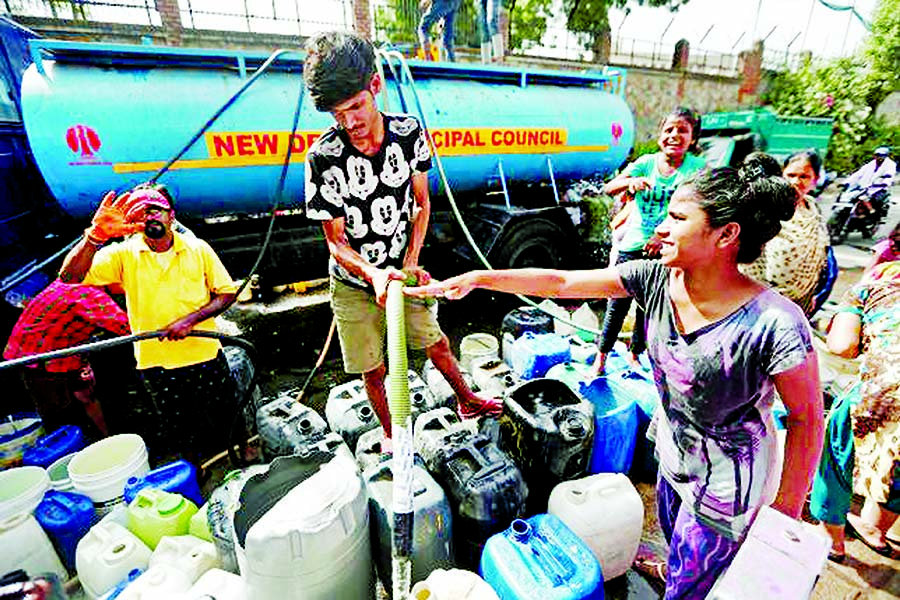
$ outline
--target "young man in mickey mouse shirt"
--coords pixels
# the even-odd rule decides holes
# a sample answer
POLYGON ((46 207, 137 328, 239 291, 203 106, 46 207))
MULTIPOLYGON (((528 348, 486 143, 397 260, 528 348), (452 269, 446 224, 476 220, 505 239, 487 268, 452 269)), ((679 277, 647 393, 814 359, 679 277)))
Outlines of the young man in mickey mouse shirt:
MULTIPOLYGON (((367 40, 345 33, 325 33, 309 40, 303 77, 317 110, 330 112, 336 122, 314 144, 307 154, 305 191, 308 218, 321 220, 331 256, 329 269, 332 301, 346 372, 362 374, 367 394, 384 428, 386 438, 391 438, 391 425, 385 390, 384 339, 384 306, 389 281, 413 278, 421 286, 431 278, 417 263, 427 230, 430 212, 427 171, 431 168, 431 155, 424 131, 415 117, 403 114, 382 114, 375 101, 384 84, 375 70, 375 50, 367 40)), ((423 349, 457 394, 460 417, 497 416, 503 410, 500 400, 478 398, 463 380, 457 362, 432 310, 414 300, 406 299, 407 345, 423 349)))

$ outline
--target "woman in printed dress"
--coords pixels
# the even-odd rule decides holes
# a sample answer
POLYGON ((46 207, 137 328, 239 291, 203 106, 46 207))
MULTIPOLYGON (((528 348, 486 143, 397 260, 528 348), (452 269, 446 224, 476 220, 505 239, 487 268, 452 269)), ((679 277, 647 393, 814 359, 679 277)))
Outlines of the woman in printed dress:
POLYGON ((769 284, 786 297, 796 302, 809 317, 814 311, 814 297, 821 273, 826 264, 829 239, 825 223, 810 193, 817 183, 822 164, 817 152, 811 150, 793 154, 785 161, 782 174, 793 186, 796 192, 796 202, 794 215, 788 222, 784 223, 778 235, 767 243, 760 258, 744 268, 744 272, 759 281, 769 284))
POLYGON ((844 525, 864 543, 880 554, 890 556, 895 553, 886 539, 886 534, 900 514, 900 367, 900 260, 880 264, 864 274, 862 281, 846 293, 828 334, 828 347, 831 352, 846 357, 861 355, 860 384, 854 393, 846 394, 833 408, 828 424, 825 449, 815 480, 810 507, 812 515, 821 521, 832 539, 831 559, 841 563, 844 557, 844 525), (860 516, 849 514, 853 490, 866 498, 860 516))
POLYGON ((665 599, 705 598, 721 573, 728 567, 758 510, 766 504, 798 519, 820 455, 824 423, 817 362, 806 317, 794 303, 739 271, 738 264, 751 263, 794 211, 795 193, 785 179, 721 168, 703 172, 677 189, 668 207, 668 215, 656 231, 662 242, 659 261, 632 261, 601 270, 567 271, 540 269, 476 271, 407 291, 407 295, 459 298, 476 288, 545 297, 580 298, 633 297, 646 311, 648 350, 661 403, 647 434, 655 438, 660 474, 657 487, 658 520, 669 543, 665 599), (778 454, 772 407, 776 389, 788 408, 784 471, 777 478, 778 454))

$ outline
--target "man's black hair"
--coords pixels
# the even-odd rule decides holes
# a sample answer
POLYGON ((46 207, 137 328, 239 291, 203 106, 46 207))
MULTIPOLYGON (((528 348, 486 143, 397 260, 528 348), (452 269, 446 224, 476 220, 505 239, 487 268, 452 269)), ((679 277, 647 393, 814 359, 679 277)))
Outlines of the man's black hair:
POLYGON ((357 94, 368 87, 375 72, 375 53, 372 44, 367 40, 351 33, 329 32, 313 36, 306 45, 307 57, 304 64, 304 78, 308 92, 317 110, 322 111, 330 111, 335 106, 357 94))

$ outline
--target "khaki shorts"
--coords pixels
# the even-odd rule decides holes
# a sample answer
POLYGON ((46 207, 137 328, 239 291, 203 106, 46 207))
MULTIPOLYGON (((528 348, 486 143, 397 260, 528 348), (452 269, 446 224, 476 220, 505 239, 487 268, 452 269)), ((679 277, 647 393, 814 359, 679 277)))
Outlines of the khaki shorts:
MULTIPOLYGON (((336 318, 345 371, 352 374, 366 373, 384 364, 385 324, 385 309, 377 305, 374 294, 346 284, 330 277, 331 306, 336 318)), ((419 300, 407 298, 405 304, 407 347, 414 349, 425 349, 438 342, 443 335, 437 321, 437 303, 427 307, 419 300)))

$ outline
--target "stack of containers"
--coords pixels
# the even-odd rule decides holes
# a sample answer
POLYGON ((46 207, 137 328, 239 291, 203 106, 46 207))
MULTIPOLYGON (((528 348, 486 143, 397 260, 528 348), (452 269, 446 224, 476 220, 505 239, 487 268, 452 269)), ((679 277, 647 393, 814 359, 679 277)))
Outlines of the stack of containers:
POLYGON ((638 481, 656 482, 658 466, 655 456, 655 448, 653 443, 647 439, 647 432, 654 413, 659 407, 661 402, 658 389, 650 371, 643 369, 637 370, 623 369, 612 373, 608 376, 608 380, 623 390, 633 398, 636 410, 636 435, 634 455, 630 475, 638 481))
POLYGON ((485 581, 493 587, 504 600, 530 600, 538 598, 551 598, 555 600, 602 600, 604 596, 603 581, 600 565, 587 546, 561 521, 553 515, 539 514, 526 520, 516 519, 508 529, 491 537, 486 544, 480 564, 480 572, 485 581))
POLYGON ((302 456, 281 457, 275 460, 266 472, 250 478, 241 493, 240 504, 234 518, 234 535, 237 558, 251 600, 323 598, 372 598, 376 589, 370 547, 369 517, 366 492, 354 461, 339 454, 314 451, 302 456))
POLYGON ((330 391, 325 410, 326 419, 331 429, 342 437, 352 453, 355 452, 358 439, 364 433, 372 429, 382 427, 370 403, 362 380, 355 380, 335 387, 330 391))
POLYGON ((525 382, 510 390, 505 401, 505 410, 500 419, 500 448, 510 455, 521 471, 529 490, 528 513, 533 514, 547 511, 547 501, 554 486, 559 482, 582 477, 587 474, 594 439, 594 412, 592 404, 578 396, 565 384, 556 380, 543 378, 525 382))

